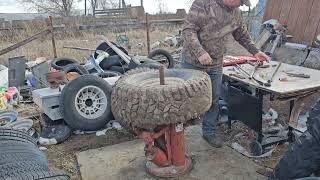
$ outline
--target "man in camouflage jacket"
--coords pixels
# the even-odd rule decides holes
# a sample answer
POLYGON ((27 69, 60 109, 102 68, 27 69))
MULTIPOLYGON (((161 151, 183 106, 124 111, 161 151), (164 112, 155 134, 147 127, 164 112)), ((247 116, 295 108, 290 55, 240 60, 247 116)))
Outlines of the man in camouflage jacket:
POLYGON ((269 57, 258 49, 253 42, 250 36, 246 26, 243 21, 239 7, 244 4, 245 5, 250 6, 250 0, 195 0, 192 5, 186 20, 182 33, 182 37, 184 41, 184 45, 181 58, 182 62, 181 66, 185 68, 201 70, 207 72, 211 78, 213 90, 213 101, 211 109, 204 115, 202 127, 203 133, 203 137, 208 143, 214 147, 222 147, 222 142, 218 135, 215 134, 216 127, 219 115, 219 108, 218 104, 222 79, 223 56, 226 50, 225 45, 226 37, 231 34, 233 35, 234 39, 259 59, 269 60, 269 57))

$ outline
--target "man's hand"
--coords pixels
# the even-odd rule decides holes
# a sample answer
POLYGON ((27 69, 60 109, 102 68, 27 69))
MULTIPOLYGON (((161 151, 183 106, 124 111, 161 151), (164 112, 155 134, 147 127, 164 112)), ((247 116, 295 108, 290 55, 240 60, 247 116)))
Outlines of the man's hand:
POLYGON ((258 60, 265 61, 269 62, 271 58, 263 52, 259 51, 261 52, 258 52, 258 53, 254 55, 258 60))
POLYGON ((213 60, 212 59, 208 53, 206 53, 204 54, 198 58, 199 61, 201 65, 212 65, 213 64, 213 60))

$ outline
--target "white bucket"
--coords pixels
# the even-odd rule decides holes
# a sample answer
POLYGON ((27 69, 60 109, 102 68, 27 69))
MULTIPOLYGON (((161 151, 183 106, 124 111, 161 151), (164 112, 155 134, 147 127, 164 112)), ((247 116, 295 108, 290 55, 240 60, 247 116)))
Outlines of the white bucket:
POLYGON ((0 65, 0 87, 3 87, 8 88, 8 68, 6 66, 2 65, 0 65))

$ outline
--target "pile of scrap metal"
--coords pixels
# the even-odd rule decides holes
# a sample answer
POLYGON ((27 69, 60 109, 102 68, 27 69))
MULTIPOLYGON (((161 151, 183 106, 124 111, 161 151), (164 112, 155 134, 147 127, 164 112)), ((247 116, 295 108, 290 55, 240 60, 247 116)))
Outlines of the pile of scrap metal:
POLYGON ((85 64, 81 64, 77 60, 66 58, 59 58, 51 61, 52 70, 47 74, 47 80, 50 85, 50 88, 44 88, 33 91, 33 99, 43 112, 42 116, 45 123, 45 127, 39 142, 44 145, 61 143, 67 139, 71 134, 72 130, 89 131, 97 131, 105 128, 108 123, 114 119, 111 109, 111 98, 112 86, 123 74, 127 74, 131 69, 146 69, 144 68, 159 69, 162 65, 170 68, 175 65, 172 63, 170 54, 163 50, 154 51, 149 57, 156 57, 163 54, 170 61, 164 61, 161 59, 157 61, 146 57, 130 57, 125 49, 107 40, 98 46, 85 64))

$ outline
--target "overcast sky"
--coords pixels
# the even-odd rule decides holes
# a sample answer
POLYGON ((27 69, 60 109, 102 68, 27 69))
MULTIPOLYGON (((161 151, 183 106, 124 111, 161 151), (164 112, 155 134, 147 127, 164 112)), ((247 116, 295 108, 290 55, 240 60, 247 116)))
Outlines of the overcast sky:
MULTIPOLYGON (((17 0, 0 0, 0 13, 17 13, 28 12, 27 8, 25 8, 19 5, 16 1, 17 0)), ((174 12, 177 10, 175 9, 183 8, 188 10, 188 2, 191 0, 162 0, 166 7, 170 12, 174 12)), ((145 10, 149 13, 153 13, 157 12, 157 0, 144 0, 144 2, 145 10)), ((133 6, 138 5, 140 4, 140 0, 126 0, 127 5, 128 4, 132 4, 133 6)), ((78 2, 80 3, 76 3, 76 8, 78 8, 83 9, 84 3, 82 2, 78 2)), ((257 4, 258 0, 251 0, 251 1, 254 6, 257 4)))

